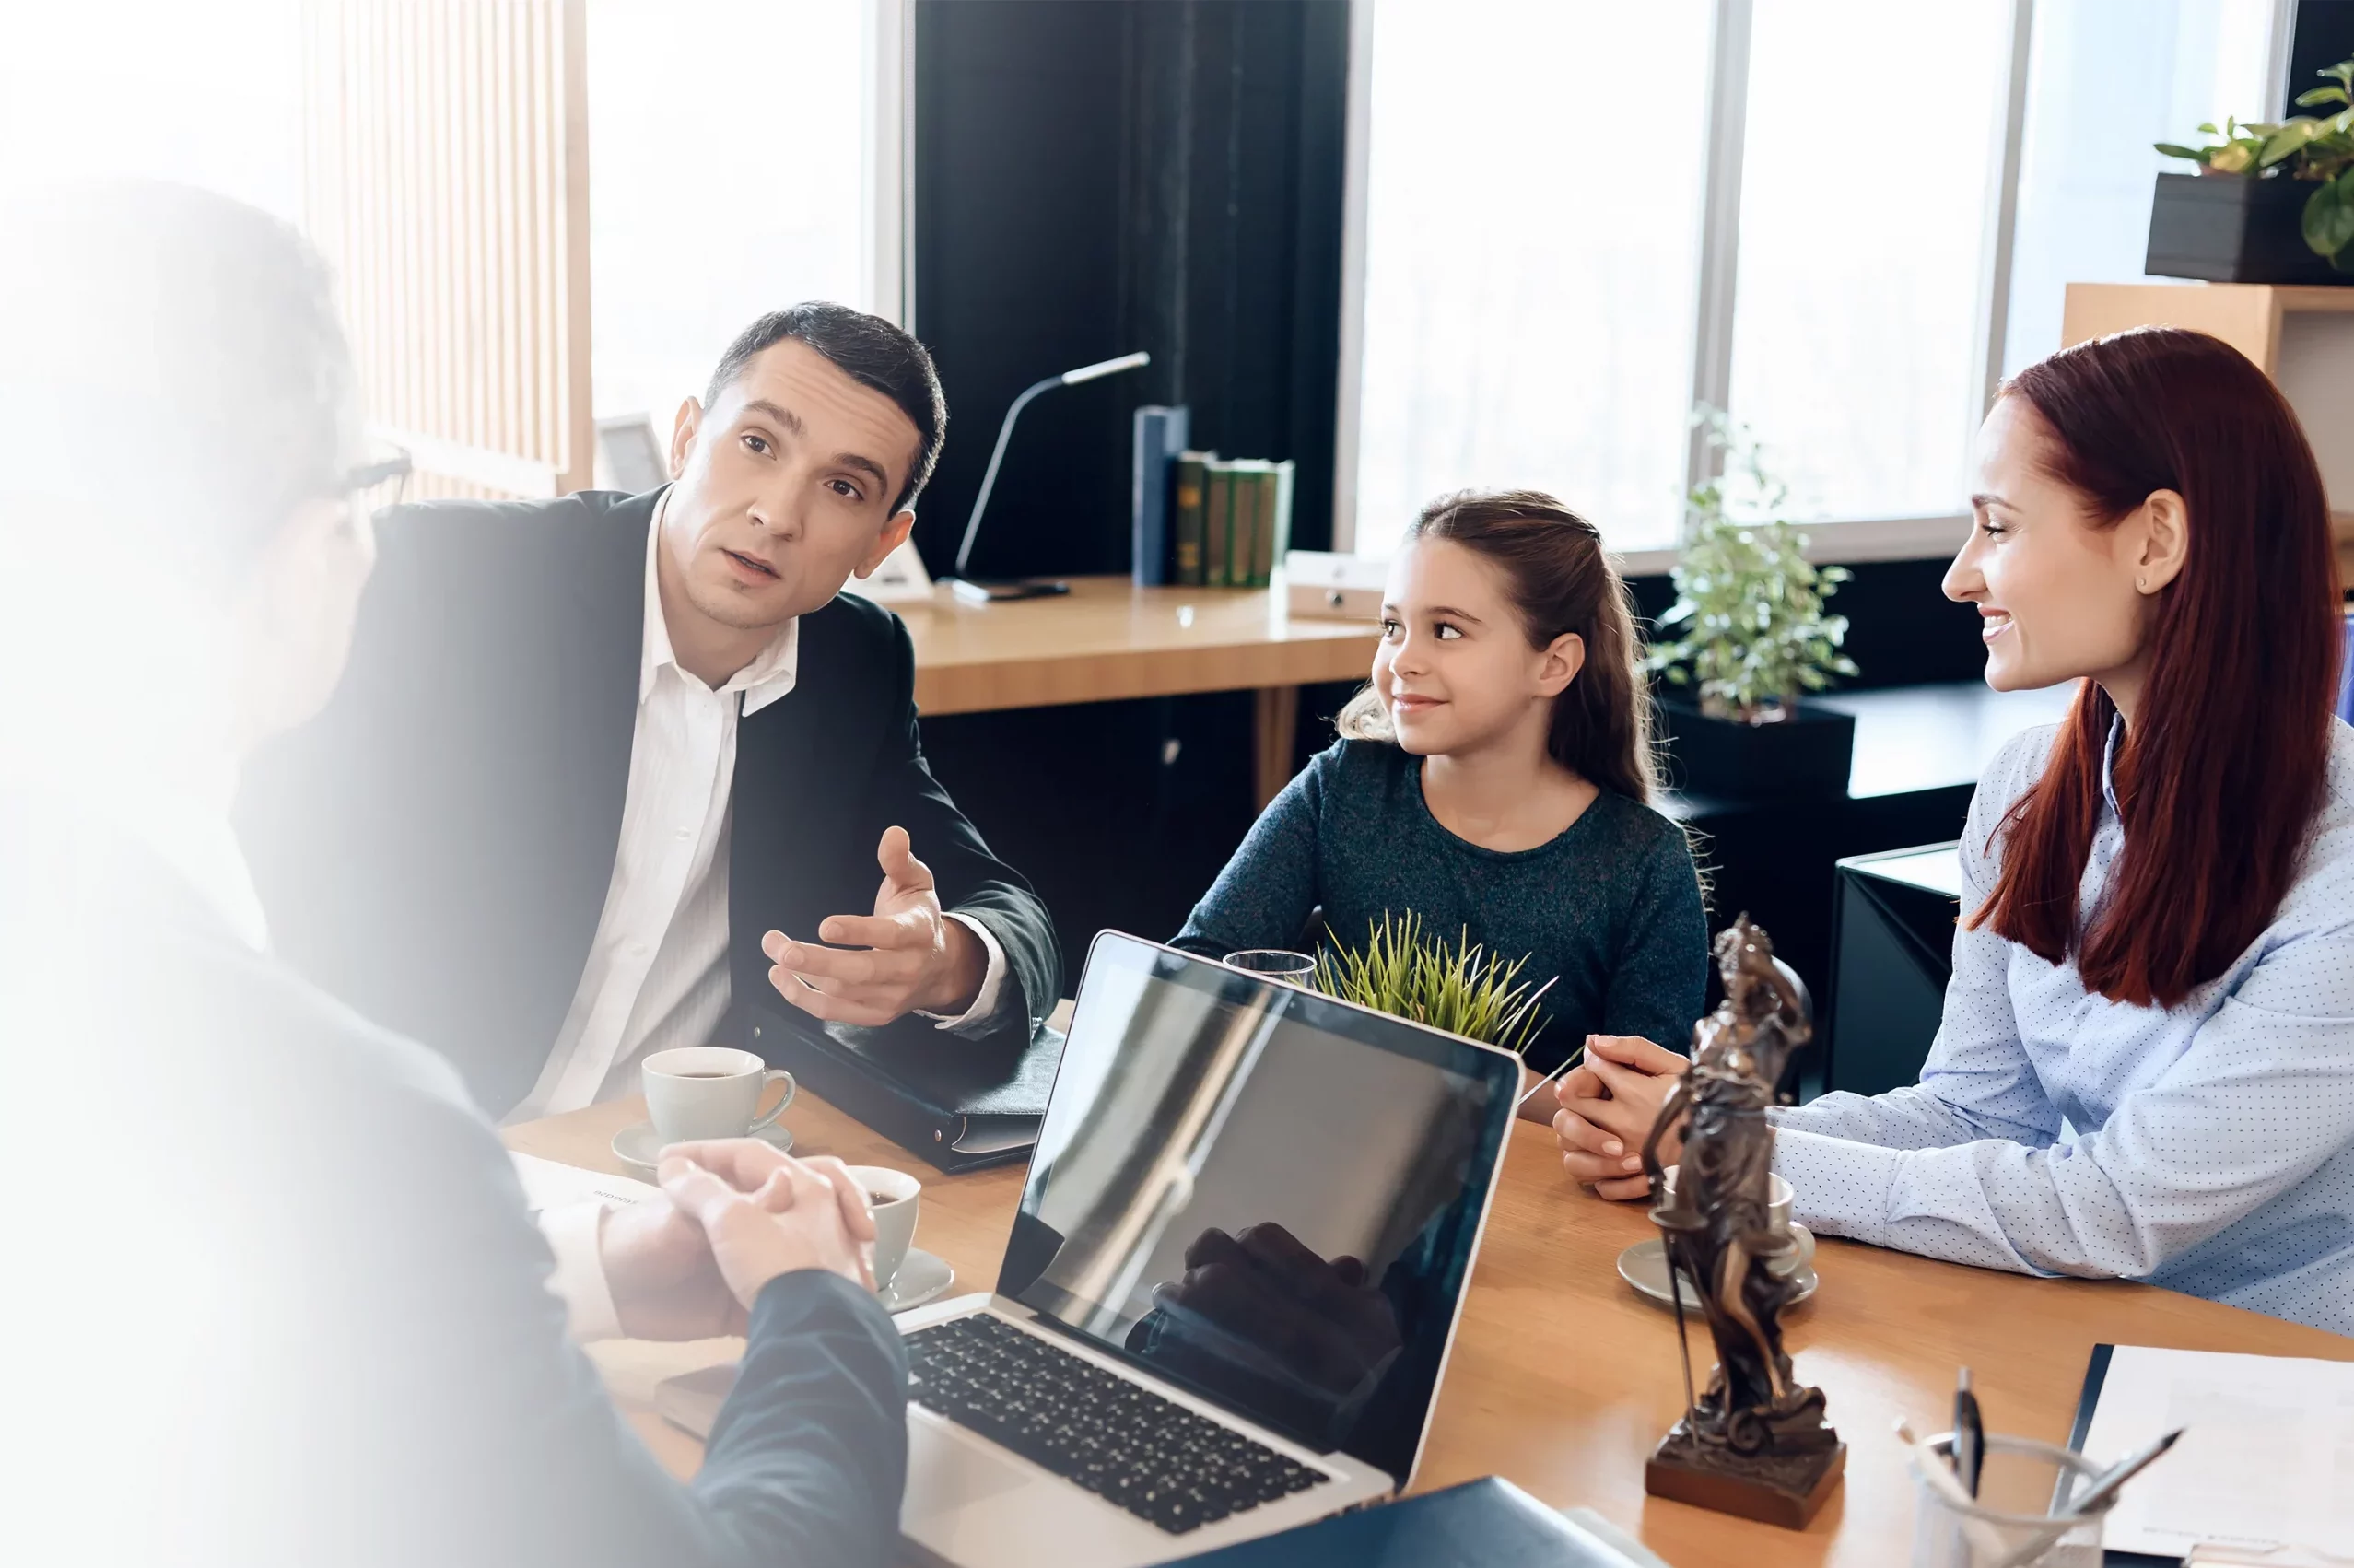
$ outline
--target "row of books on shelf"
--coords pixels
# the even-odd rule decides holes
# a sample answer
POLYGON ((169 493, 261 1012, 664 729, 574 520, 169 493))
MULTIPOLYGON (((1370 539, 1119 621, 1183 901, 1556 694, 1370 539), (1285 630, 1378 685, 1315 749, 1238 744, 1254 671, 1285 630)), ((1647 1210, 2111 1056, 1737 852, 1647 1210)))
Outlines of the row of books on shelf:
POLYGON ((1215 452, 1190 449, 1188 409, 1149 404, 1136 411, 1133 516, 1134 580, 1143 586, 1265 587, 1288 551, 1294 464, 1257 459, 1223 459, 1215 452))

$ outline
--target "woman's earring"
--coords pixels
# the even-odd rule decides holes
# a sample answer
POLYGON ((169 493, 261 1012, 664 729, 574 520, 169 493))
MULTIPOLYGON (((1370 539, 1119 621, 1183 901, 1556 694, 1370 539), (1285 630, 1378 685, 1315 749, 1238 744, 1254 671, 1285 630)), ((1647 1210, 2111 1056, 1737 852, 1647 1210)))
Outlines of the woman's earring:
POLYGON ((2137 591, 2148 592, 2148 580, 2146 577, 2137 579, 2137 591))

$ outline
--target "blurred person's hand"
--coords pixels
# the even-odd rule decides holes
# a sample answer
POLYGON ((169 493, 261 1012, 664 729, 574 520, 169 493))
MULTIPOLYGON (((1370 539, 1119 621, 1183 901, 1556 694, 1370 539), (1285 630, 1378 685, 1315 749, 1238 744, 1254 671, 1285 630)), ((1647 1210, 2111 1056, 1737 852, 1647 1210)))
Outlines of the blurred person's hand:
MULTIPOLYGON (((599 1223, 599 1256, 622 1333, 636 1340, 673 1340, 742 1334, 746 1325, 746 1311, 721 1275, 700 1221, 681 1210, 666 1194, 638 1204, 606 1210, 599 1223)), ((755 1138, 706 1141, 675 1147, 742 1191, 755 1192, 788 1159, 770 1144, 755 1138)))
POLYGON ((807 1270, 828 1270, 872 1291, 874 1227, 864 1195, 841 1161, 829 1155, 797 1161, 754 1139, 732 1139, 675 1144, 663 1151, 657 1177, 673 1204, 699 1226, 719 1275, 737 1303, 747 1311, 763 1287, 779 1275, 807 1270))
POLYGON ((701 1224, 663 1196, 606 1210, 599 1222, 598 1248, 603 1273, 622 1334, 634 1339, 675 1341, 744 1333, 747 1314, 722 1278, 701 1224))

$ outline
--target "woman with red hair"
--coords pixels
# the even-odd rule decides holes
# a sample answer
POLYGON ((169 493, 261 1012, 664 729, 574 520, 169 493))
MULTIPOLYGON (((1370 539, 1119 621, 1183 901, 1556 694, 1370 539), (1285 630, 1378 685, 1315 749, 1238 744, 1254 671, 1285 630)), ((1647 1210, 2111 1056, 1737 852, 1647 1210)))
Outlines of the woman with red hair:
MULTIPOLYGON (((1964 908, 1941 1025, 1917 1085, 1870 1097, 1837 1093, 1779 1113, 1775 1168, 1796 1187, 1799 1216, 1823 1231, 1956 1261, 2036 1273, 2133 1278, 2354 1335, 2354 731, 2333 716, 2342 624, 2325 489, 2292 412, 2267 379, 2235 350, 2202 333, 2153 328, 2077 345, 2024 370, 2006 386, 1981 430, 1972 534, 1944 580, 1949 597, 1979 606, 1990 685, 2006 691, 2081 682, 2068 720, 2014 740, 1981 780, 1961 848, 1964 908)), ((1641 1195, 1635 1151, 1683 1058, 1642 1039, 1596 1037, 1586 1066, 1563 1081, 1558 1127, 1567 1169, 1608 1198, 1641 1195)))

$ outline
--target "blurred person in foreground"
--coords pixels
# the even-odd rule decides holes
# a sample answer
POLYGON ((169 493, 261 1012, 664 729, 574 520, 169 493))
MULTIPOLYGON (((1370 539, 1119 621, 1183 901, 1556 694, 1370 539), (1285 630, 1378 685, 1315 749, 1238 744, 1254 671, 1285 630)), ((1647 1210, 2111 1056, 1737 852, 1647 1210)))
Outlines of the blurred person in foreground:
POLYGON ((590 1220, 587 1281, 620 1329, 652 1339, 746 1333, 744 1370, 692 1483, 673 1481, 631 1432, 566 1329, 567 1309, 505 1150, 439 1057, 373 1026, 272 958, 268 923, 228 824, 242 762, 259 743, 314 715, 340 676, 374 553, 348 355, 322 265, 291 229, 227 199, 172 186, 121 183, 17 199, 0 266, 0 1061, 7 1065, 17 1169, 32 1184, 0 1305, 0 1333, 28 1362, 12 1379, 11 1422, 26 1445, 0 1484, 0 1562, 240 1564, 873 1564, 893 1541, 905 1467, 904 1353, 871 1288, 872 1219, 837 1161, 795 1162, 749 1140, 678 1147, 662 1166, 665 1199, 590 1220))

